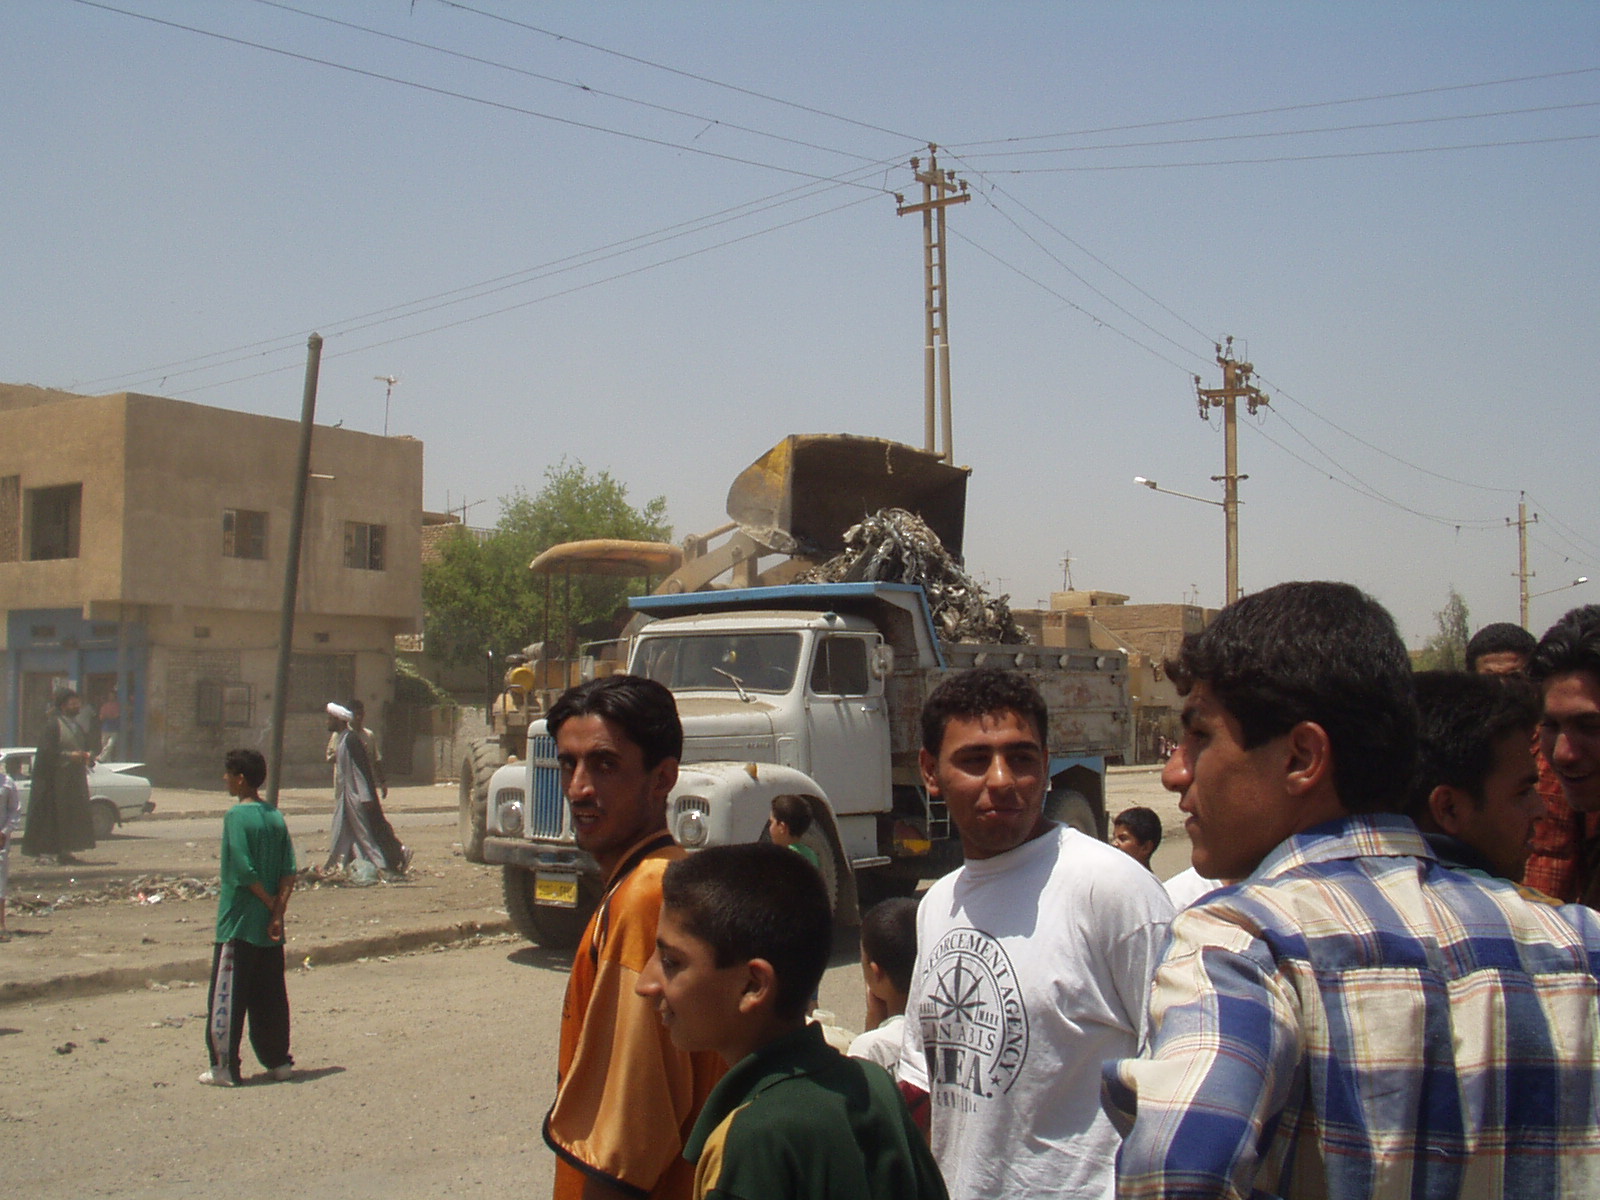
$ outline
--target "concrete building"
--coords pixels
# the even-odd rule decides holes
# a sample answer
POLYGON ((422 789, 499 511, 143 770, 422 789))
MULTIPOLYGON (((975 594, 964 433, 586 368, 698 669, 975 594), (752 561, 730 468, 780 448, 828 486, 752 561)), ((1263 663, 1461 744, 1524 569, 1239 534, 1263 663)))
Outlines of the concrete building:
POLYGON ((1181 735, 1180 715, 1182 700, 1164 670, 1163 662, 1175 655, 1185 635, 1203 629, 1219 611, 1186 604, 1128 604, 1126 595, 1101 591, 1068 591, 1052 593, 1049 610, 1015 610, 1013 615, 1036 642, 1047 645, 1076 645, 1086 632, 1090 644, 1100 648, 1122 650, 1128 657, 1132 741, 1125 757, 1130 764, 1162 761, 1162 739, 1177 740, 1181 735))
MULTIPOLYGON (((0 683, 0 734, 7 745, 33 742, 54 688, 71 683, 95 713, 116 689, 118 741, 108 758, 143 761, 159 784, 216 784, 222 752, 235 745, 267 747, 299 433, 298 423, 132 393, 88 397, 18 385, 0 385, 0 611, 3 615, 4 668, 0 683)), ((318 426, 314 435, 285 735, 285 779, 307 781, 324 776, 325 701, 360 696, 375 715, 391 695, 394 637, 420 628, 420 540, 423 449, 419 441, 318 426)))

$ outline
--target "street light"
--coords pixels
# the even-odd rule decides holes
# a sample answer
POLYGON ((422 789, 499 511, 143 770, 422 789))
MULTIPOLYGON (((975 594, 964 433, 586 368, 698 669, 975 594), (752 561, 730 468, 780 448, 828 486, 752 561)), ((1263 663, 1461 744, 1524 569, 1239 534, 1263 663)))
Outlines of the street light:
POLYGON ((1588 582, 1588 577, 1584 576, 1580 576, 1572 581, 1554 588, 1539 592, 1529 594, 1529 600, 1552 594, 1584 584, 1588 582))
MULTIPOLYGON (((1232 535, 1233 523, 1229 520, 1225 549, 1226 603, 1232 603, 1239 598, 1237 551, 1236 538, 1232 535)), ((1154 491, 1222 508, 1227 518, 1232 516, 1228 502, 1177 491, 1159 486, 1155 480, 1136 475, 1133 481, 1154 491)), ((1238 476, 1242 479, 1248 476, 1238 476)))

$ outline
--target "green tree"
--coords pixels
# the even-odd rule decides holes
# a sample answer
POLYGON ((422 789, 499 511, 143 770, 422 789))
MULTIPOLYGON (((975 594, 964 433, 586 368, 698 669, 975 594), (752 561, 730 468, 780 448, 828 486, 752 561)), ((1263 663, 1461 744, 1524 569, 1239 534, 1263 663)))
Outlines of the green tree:
POLYGON ((1452 585, 1445 606, 1434 613, 1438 631, 1427 640, 1418 659, 1418 669, 1437 670, 1464 670, 1466 663, 1466 646, 1469 639, 1469 614, 1466 602, 1452 585))
MULTIPOLYGON (((591 474, 582 463, 563 460, 545 471, 544 485, 535 496, 521 490, 501 500, 501 515, 494 529, 484 537, 464 529, 442 543, 438 560, 423 567, 422 586, 428 652, 451 664, 477 660, 488 650, 499 658, 545 636, 546 580, 534 577, 527 567, 538 554, 562 542, 599 538, 662 541, 672 538, 664 497, 657 496, 638 509, 627 501, 627 488, 604 470, 591 474)), ((559 642, 570 628, 579 640, 607 636, 616 609, 642 590, 643 580, 573 576, 569 585, 563 577, 552 580, 549 637, 559 642)))

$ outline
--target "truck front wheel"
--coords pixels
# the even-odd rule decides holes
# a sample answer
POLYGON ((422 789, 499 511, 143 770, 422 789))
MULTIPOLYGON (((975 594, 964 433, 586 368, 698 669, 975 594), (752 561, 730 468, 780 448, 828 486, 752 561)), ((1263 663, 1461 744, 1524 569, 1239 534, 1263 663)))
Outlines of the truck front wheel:
POLYGON ((503 869, 503 894, 508 915, 520 935, 548 950, 570 950, 576 947, 598 901, 598 883, 587 875, 579 875, 579 899, 577 907, 570 909, 537 904, 535 900, 535 872, 518 867, 506 865, 503 869))

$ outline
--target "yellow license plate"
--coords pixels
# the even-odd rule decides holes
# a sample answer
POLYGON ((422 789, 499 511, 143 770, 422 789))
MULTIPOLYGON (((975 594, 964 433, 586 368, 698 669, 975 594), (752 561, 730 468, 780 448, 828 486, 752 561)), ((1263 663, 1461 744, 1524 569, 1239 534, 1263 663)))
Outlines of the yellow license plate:
POLYGON ((578 898, 578 884, 574 878, 562 876, 554 877, 540 875, 536 878, 535 897, 537 902, 569 907, 576 907, 578 898))

